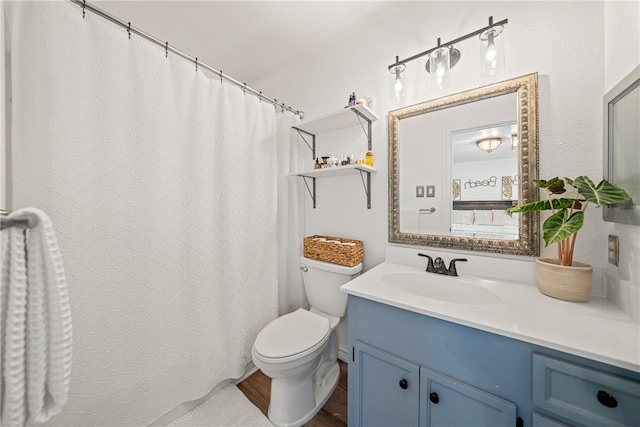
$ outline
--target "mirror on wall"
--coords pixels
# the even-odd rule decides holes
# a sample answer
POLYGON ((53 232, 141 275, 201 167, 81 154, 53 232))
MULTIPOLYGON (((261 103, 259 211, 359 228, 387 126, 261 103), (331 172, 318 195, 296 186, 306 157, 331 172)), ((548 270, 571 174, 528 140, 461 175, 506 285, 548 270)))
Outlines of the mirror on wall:
POLYGON ((623 204, 603 206, 603 217, 605 221, 640 225, 640 170, 637 166, 640 162, 640 101, 640 66, 638 66, 608 93, 604 96, 604 151, 605 155, 604 174, 606 180, 624 189, 630 195, 631 200, 623 204))
POLYGON ((537 213, 510 214, 507 209, 517 204, 537 200, 538 190, 531 181, 538 176, 538 114, 537 74, 536 73, 392 111, 388 115, 390 172, 389 181, 389 242, 426 246, 534 256, 539 254, 539 217, 537 213))

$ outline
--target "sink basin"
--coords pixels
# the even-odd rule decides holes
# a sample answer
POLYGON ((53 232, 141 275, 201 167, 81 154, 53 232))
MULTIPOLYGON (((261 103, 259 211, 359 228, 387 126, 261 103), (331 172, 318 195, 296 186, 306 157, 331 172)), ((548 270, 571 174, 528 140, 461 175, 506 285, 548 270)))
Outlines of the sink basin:
POLYGON ((472 305, 489 305, 499 303, 500 297, 490 290, 485 288, 478 284, 471 282, 459 277, 453 277, 426 272, 421 274, 413 273, 395 273, 384 275, 381 280, 391 288, 408 294, 452 303, 472 305))

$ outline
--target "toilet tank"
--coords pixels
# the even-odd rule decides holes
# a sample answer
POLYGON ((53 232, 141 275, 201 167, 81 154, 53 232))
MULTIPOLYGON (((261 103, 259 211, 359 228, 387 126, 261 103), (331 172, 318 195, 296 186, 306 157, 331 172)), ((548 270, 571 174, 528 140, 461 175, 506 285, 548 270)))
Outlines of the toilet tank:
POLYGON ((353 267, 349 267, 302 257, 300 257, 300 267, 303 273, 302 276, 305 289, 310 305, 323 312, 340 317, 344 317, 346 311, 347 301, 347 293, 341 291, 340 287, 360 274, 362 267, 362 262, 353 267))

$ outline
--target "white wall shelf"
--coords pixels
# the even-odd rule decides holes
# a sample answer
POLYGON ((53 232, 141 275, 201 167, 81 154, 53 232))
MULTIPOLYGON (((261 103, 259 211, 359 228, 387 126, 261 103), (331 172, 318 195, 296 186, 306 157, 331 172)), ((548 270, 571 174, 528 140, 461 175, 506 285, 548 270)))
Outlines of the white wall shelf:
POLYGON ((366 105, 361 104, 354 106, 345 108, 313 119, 294 127, 295 128, 312 135, 316 135, 321 133, 325 133, 340 129, 358 125, 361 118, 369 122, 375 122, 378 118, 366 105))
POLYGON ((353 164, 351 165, 347 165, 320 169, 316 169, 305 171, 295 172, 290 175, 294 175, 314 178, 319 177, 338 176, 345 175, 356 174, 360 171, 369 173, 370 172, 376 172, 375 168, 362 164, 353 164))
MULTIPOLYGON (((352 106, 319 117, 293 127, 311 150, 312 154, 312 159, 316 160, 316 144, 315 139, 317 134, 329 132, 349 127, 360 125, 366 134, 369 152, 372 148, 371 139, 371 123, 377 120, 377 117, 365 104, 352 106), (311 145, 307 139, 305 135, 311 136, 311 145), (363 127, 365 122, 368 128, 363 127)), ((298 172, 292 174, 302 177, 313 202, 313 208, 316 208, 316 178, 323 177, 353 174, 359 173, 362 179, 367 199, 367 208, 371 209, 371 173, 375 172, 375 168, 360 164, 335 167, 298 172), (312 186, 310 187, 307 179, 312 179, 312 186)))

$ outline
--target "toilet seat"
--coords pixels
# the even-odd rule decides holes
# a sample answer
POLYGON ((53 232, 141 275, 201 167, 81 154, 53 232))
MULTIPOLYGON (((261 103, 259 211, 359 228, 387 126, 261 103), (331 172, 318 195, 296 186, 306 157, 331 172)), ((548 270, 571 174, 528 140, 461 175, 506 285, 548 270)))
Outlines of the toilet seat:
POLYGON ((258 335, 254 344, 254 355, 267 362, 274 363, 282 363, 301 358, 315 351, 326 343, 329 338, 331 330, 329 319, 299 308, 298 310, 278 318, 266 325, 258 335))

